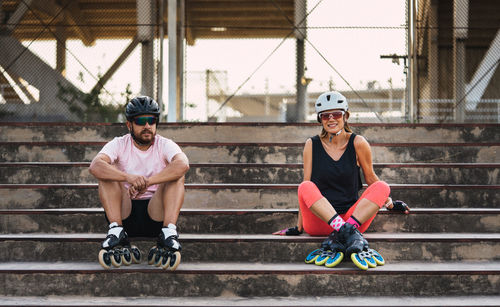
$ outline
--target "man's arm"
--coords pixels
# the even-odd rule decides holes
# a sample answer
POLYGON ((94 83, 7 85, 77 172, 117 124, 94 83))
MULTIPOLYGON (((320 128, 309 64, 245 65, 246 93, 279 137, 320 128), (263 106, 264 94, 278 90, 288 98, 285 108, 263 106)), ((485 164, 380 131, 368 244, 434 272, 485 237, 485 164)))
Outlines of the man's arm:
POLYGON ((122 182, 126 181, 138 191, 145 189, 147 186, 147 181, 145 177, 137 175, 128 174, 111 165, 111 159, 105 154, 100 153, 93 159, 89 168, 89 172, 95 177, 99 180, 106 180, 113 181, 122 182))
POLYGON ((148 178, 147 182, 148 186, 176 180, 184 176, 189 169, 189 161, 187 157, 184 153, 179 153, 174 156, 169 164, 160 172, 148 178))

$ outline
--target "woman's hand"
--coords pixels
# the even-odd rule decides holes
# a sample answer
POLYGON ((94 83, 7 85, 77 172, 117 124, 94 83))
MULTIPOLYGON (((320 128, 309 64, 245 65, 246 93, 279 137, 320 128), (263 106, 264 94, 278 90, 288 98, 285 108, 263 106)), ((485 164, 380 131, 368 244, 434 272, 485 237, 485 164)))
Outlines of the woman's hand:
POLYGON ((390 198, 389 196, 384 205, 388 210, 393 211, 400 211, 406 214, 409 214, 410 209, 408 205, 404 202, 400 200, 397 200, 393 202, 391 196, 390 198))
POLYGON ((302 234, 303 231, 298 229, 298 225, 294 227, 286 228, 279 231, 273 233, 273 235, 291 236, 297 236, 301 234, 302 234))

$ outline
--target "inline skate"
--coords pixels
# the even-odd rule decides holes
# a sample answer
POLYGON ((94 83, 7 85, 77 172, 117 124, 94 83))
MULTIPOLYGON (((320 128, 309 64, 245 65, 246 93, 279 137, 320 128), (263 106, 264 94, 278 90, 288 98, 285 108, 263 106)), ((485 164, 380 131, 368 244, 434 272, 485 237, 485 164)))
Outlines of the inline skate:
POLYGON ((123 227, 114 222, 110 224, 108 233, 101 245, 101 249, 98 255, 99 262, 104 269, 109 269, 113 266, 119 268, 122 264, 127 265, 134 263, 140 263, 141 259, 141 251, 135 246, 131 246, 129 241, 128 236, 123 227))
POLYGON ((320 266, 324 265, 329 268, 332 268, 336 266, 343 260, 345 252, 345 246, 339 240, 338 236, 338 232, 333 231, 322 243, 320 248, 313 251, 306 257, 305 262, 309 264, 309 263, 313 263, 320 266))
POLYGON ((350 223, 345 223, 339 230, 339 240, 345 244, 346 248, 346 254, 350 256, 353 263, 359 268, 363 270, 367 270, 369 268, 374 268, 378 265, 384 265, 385 261, 383 257, 376 251, 370 248, 367 241, 363 237, 361 233, 350 223))
POLYGON ((173 271, 177 268, 181 261, 181 245, 178 240, 178 235, 174 224, 169 224, 169 226, 162 229, 157 240, 157 244, 150 249, 148 255, 148 264, 152 265, 173 271))

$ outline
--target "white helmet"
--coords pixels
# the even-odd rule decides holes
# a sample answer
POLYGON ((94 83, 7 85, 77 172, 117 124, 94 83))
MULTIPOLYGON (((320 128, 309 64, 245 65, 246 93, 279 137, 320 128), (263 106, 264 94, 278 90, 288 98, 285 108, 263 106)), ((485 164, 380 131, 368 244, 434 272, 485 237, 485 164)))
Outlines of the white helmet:
POLYGON ((315 109, 317 114, 323 111, 333 109, 341 109, 347 112, 348 108, 348 103, 346 97, 340 93, 335 91, 327 92, 320 95, 317 99, 315 105, 315 109))

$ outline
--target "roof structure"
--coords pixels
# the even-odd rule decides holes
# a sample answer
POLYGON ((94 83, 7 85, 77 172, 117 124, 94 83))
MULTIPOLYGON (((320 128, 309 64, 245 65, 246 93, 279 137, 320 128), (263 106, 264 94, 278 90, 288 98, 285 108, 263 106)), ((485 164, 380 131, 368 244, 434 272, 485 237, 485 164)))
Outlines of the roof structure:
MULTIPOLYGON (((143 24, 137 19, 137 6, 149 4, 150 1, 122 0, 4 0, 1 3, 3 13, 7 20, 18 15, 19 19, 17 24, 9 23, 14 29, 13 36, 21 40, 44 39, 49 40, 54 38, 53 34, 58 26, 66 28, 66 38, 71 39, 79 39, 86 45, 92 45, 96 39, 122 39, 133 38, 136 34, 138 25, 152 25, 156 27, 161 24, 161 20, 143 24), (40 29, 41 24, 45 29, 42 33, 40 29)), ((185 25, 188 44, 194 44, 196 39, 211 38, 269 38, 284 37, 290 34, 293 28, 292 23, 294 19, 294 0, 185 0, 185 25)), ((166 0, 163 15, 164 32, 167 36, 167 11, 166 0)))

